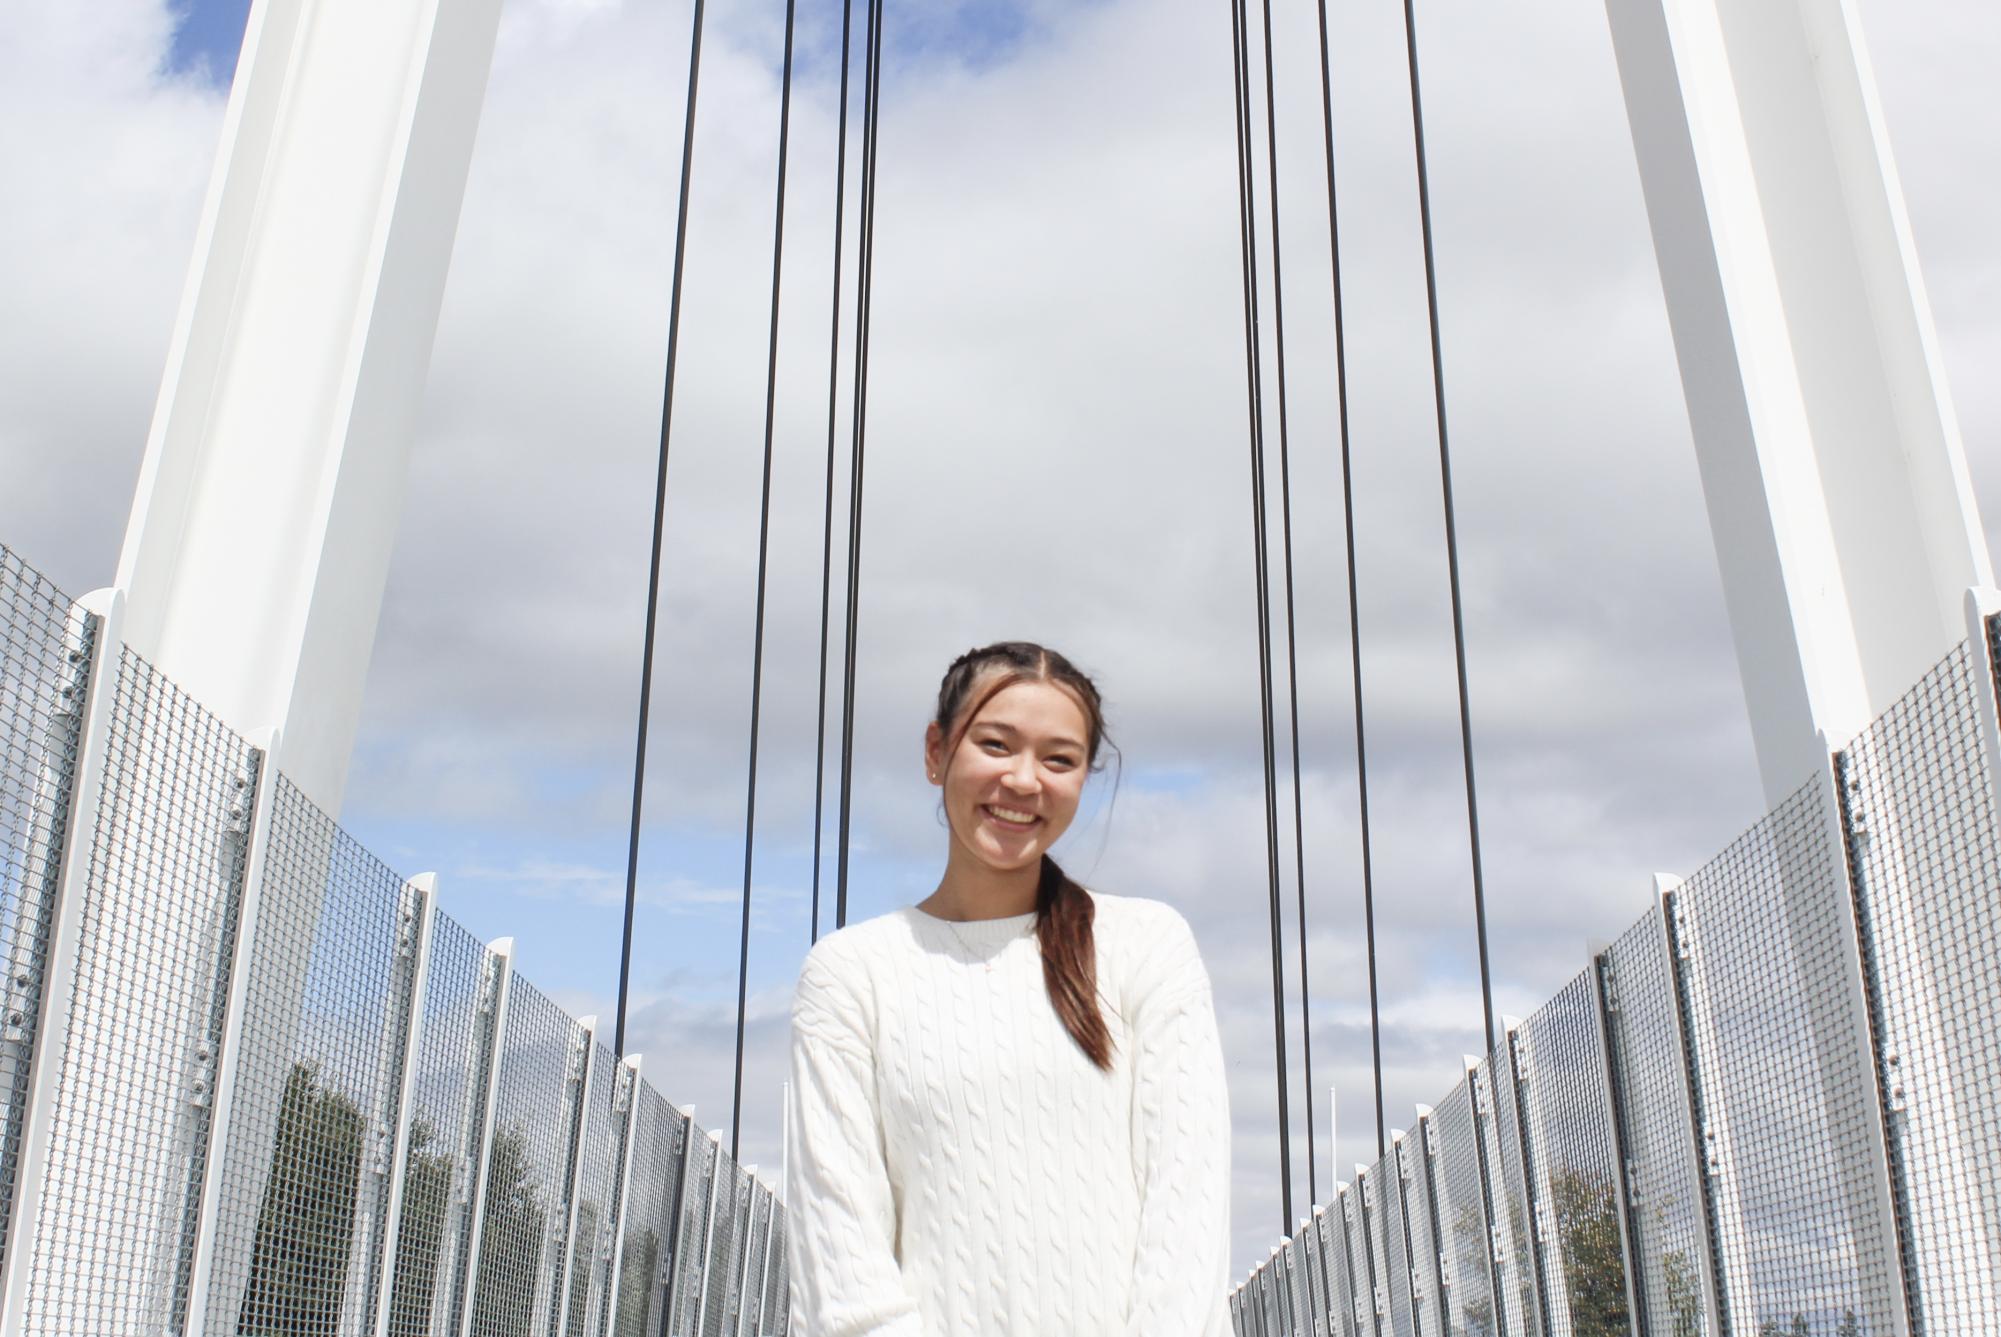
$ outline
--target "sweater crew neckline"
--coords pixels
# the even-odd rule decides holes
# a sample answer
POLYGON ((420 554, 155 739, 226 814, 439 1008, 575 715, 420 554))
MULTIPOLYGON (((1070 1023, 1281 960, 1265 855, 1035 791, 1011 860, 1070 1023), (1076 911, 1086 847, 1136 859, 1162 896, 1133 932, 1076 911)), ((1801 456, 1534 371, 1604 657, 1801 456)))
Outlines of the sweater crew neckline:
POLYGON ((986 946, 1000 944, 1024 935, 1035 924, 1037 916, 1035 912, 997 918, 958 921, 946 919, 911 905, 907 912, 923 930, 949 940, 955 940, 968 946, 986 946))

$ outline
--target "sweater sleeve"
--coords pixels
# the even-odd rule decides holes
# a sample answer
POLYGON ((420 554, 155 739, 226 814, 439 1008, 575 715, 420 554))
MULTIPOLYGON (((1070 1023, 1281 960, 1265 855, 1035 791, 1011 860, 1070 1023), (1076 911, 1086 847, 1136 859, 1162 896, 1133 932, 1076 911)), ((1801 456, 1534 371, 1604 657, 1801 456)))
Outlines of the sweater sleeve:
POLYGON ((795 995, 792 1024, 790 1119, 792 1130, 787 1192, 792 1332, 798 1337, 922 1337, 915 1302, 904 1285, 896 1254, 896 1210, 883 1152, 866 1018, 836 962, 820 949, 808 955, 795 995))
POLYGON ((1209 980, 1187 923, 1177 914, 1167 910, 1145 953, 1132 1002, 1133 1138, 1136 1177, 1142 1201, 1128 1337, 1219 1337, 1229 1331, 1227 1303, 1230 1129, 1224 1069, 1209 980))

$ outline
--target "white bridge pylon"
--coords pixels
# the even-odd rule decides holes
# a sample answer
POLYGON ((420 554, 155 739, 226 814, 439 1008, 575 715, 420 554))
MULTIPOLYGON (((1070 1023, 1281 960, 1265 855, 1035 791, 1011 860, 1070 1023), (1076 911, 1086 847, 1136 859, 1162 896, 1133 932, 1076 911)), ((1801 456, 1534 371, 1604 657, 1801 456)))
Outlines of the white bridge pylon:
POLYGON ((1606 0, 1767 802, 1775 806, 1823 765, 1822 736, 1843 743, 1889 706, 1965 635, 1965 591, 1994 581, 1912 236, 1854 0, 1606 0))

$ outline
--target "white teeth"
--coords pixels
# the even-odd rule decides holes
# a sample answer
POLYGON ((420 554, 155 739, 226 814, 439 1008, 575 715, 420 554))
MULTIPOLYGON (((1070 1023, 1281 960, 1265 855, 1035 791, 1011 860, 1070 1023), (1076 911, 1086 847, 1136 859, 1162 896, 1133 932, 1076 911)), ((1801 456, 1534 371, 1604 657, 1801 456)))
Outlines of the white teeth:
POLYGON ((1016 823, 1025 824, 1035 820, 1034 814, 1005 808, 994 805, 988 805, 989 811, 1002 820, 1016 823))

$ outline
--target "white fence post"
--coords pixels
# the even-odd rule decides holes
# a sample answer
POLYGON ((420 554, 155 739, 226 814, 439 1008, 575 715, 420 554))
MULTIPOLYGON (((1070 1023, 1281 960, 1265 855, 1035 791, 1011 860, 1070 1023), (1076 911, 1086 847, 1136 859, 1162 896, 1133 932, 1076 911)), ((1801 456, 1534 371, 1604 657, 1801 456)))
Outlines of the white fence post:
POLYGON ((621 1131, 610 1225, 607 1235, 610 1251, 606 1276, 603 1332, 609 1337, 617 1316, 625 1250, 625 1234, 629 1213, 629 1205, 643 1063, 641 1055, 631 1055, 622 1060, 618 1073, 619 1088, 614 1103, 614 1111, 622 1116, 621 1131))
POLYGON ((1614 1189, 1627 1308, 1630 1322, 1637 1323, 1642 1312, 1639 1301, 1643 1280, 1641 1265, 1635 1253, 1633 1236, 1632 1163, 1629 1155, 1625 1108, 1615 1069, 1610 1014, 1618 1003, 1609 965, 1609 946, 1593 943, 1590 948, 1593 1002, 1592 1017, 1601 1063, 1599 1078, 1614 1159, 1614 1189))
POLYGON ((589 1116, 592 1089, 598 1078, 595 1061, 597 1017, 578 1019, 580 1052, 575 1055, 576 1094, 572 1106, 568 1139, 567 1176, 563 1200, 563 1235, 560 1260, 554 1278, 558 1291, 552 1298, 552 1308, 558 1318, 553 1333, 568 1333, 571 1299, 575 1292, 576 1228, 581 1192, 585 1124, 589 1116))
MULTIPOLYGON (((1533 1141, 1529 1104, 1533 1081, 1533 1062, 1529 1046, 1524 1040, 1522 1019, 1509 1016, 1503 1018, 1504 1034, 1502 1047, 1508 1059, 1506 1078, 1512 1085, 1517 1165, 1522 1178, 1526 1216, 1525 1229, 1530 1252, 1529 1275, 1536 1297, 1540 1329, 1547 1334, 1556 1326, 1551 1309, 1551 1291, 1546 1272, 1546 1246, 1550 1232, 1545 1214, 1549 1206, 1538 1191, 1536 1173, 1538 1150, 1533 1141)), ((1566 1304, 1563 1331, 1570 1330, 1566 1304)))
POLYGON ((208 1155, 205 1163, 188 1292, 187 1331, 204 1332, 213 1275, 218 1223, 215 1208, 227 1162, 233 1108, 235 1103, 251 963, 254 959, 269 843, 277 769, 272 762, 280 740, 274 728, 256 742, 262 757, 249 819, 248 845, 234 953, 230 968, 224 1026, 217 1053, 209 1056, 214 1065, 208 1155))
POLYGON ((490 1161, 513 968, 514 939, 503 938, 490 943, 486 975, 482 985, 482 1007, 491 1017, 484 1046, 483 1069, 476 1069, 482 1086, 479 1122, 471 1132, 465 1163, 469 1195, 467 1242, 460 1283, 453 1290, 461 1307, 456 1324, 459 1337, 472 1337, 471 1323, 479 1280, 488 1166, 490 1161))
POLYGON ((377 1271, 375 1337, 388 1337, 401 1237, 419 1047, 430 977, 433 935, 437 905, 437 879, 434 873, 423 873, 409 880, 409 887, 417 899, 410 947, 414 957, 409 977, 408 1014, 403 1038, 400 1080, 395 1083, 397 1094, 397 1119, 391 1142, 380 1263, 377 1271))
POLYGON ((41 1224, 51 1121, 67 1046, 69 1007, 73 990, 84 888, 88 875, 122 646, 124 596, 118 589, 100 589, 84 596, 78 604, 90 616, 93 629, 83 720, 57 888, 27 1106, 17 1172, 18 1187, 0 1281, 0 1335, 16 1337, 24 1330, 29 1282, 41 1224))
POLYGON ((1726 1325, 1728 1312, 1724 1306, 1724 1289, 1716 1261, 1720 1254, 1716 1200, 1718 1166, 1712 1152, 1711 1134, 1693 1060, 1688 997, 1687 945, 1684 933, 1678 928, 1675 895, 1683 880, 1673 875, 1655 874, 1654 888, 1660 911, 1658 920, 1668 975, 1678 1061, 1673 1066, 1686 1106, 1692 1148, 1697 1160, 1698 1203, 1703 1232, 1700 1266, 1705 1308, 1712 1325, 1726 1325))

